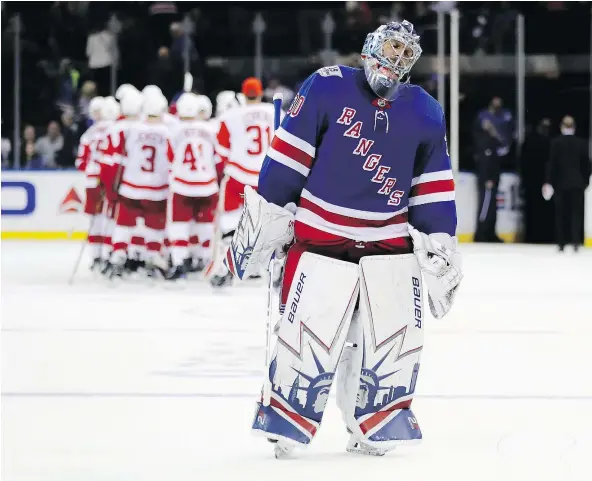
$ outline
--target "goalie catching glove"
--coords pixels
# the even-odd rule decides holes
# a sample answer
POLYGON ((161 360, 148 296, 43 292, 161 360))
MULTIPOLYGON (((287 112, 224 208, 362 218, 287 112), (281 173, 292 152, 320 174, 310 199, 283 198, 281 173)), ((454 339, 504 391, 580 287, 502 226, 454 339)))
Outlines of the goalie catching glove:
POLYGON ((263 269, 267 269, 270 261, 275 254, 279 258, 284 255, 283 248, 292 242, 294 235, 294 215, 296 208, 295 204, 291 203, 284 208, 268 202, 250 186, 246 186, 244 190, 245 201, 242 214, 224 262, 233 275, 242 280, 259 273, 263 269))
POLYGON ((463 277, 461 270, 461 259, 460 254, 457 250, 458 242, 457 238, 444 233, 435 233, 428 235, 421 232, 409 225, 409 232, 414 242, 414 253, 417 258, 427 286, 430 309, 434 317, 441 319, 451 308, 458 287, 463 277))

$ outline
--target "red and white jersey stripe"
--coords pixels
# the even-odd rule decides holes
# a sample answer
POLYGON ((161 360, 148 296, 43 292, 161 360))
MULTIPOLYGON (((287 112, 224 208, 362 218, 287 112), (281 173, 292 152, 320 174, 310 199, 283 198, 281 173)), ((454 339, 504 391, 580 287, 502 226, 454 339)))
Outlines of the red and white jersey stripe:
POLYGON ((271 158, 277 162, 296 171, 305 177, 307 177, 310 171, 317 150, 310 144, 280 127, 276 132, 267 154, 271 158))
POLYGON ((394 212, 379 213, 347 208, 331 204, 311 194, 308 190, 303 189, 296 215, 296 222, 305 224, 318 230, 349 239, 366 242, 403 237, 408 237, 407 207, 394 212))
POLYGON ((448 201, 455 200, 455 187, 453 177, 452 170, 443 170, 439 171, 426 173, 412 179, 408 206, 414 206, 437 202, 448 201))

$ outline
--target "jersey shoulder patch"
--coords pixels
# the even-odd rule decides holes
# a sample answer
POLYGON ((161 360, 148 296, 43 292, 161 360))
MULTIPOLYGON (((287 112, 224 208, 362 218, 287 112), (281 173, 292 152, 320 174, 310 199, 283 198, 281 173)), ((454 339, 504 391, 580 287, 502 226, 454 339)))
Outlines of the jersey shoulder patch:
POLYGON ((343 78, 343 76, 341 70, 339 66, 336 65, 334 66, 323 67, 316 71, 323 77, 337 76, 343 78))

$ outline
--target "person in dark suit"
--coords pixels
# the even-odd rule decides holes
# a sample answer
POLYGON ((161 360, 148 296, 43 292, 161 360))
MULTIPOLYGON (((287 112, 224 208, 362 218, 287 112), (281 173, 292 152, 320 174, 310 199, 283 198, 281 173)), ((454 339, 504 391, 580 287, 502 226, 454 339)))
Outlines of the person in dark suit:
POLYGON ((564 251, 565 245, 572 244, 576 252, 583 241, 584 199, 584 193, 590 182, 591 166, 587 142, 575 135, 576 125, 572 116, 565 116, 560 124, 561 135, 551 140, 550 155, 546 173, 547 182, 543 187, 543 196, 548 200, 553 196, 555 203, 555 217, 556 223, 555 230, 556 240, 560 251, 564 251))
POLYGON ((551 119, 544 117, 538 122, 535 129, 527 134, 521 150, 520 172, 524 203, 524 242, 529 243, 554 243, 554 217, 553 204, 544 200, 541 194, 541 190, 546 181, 546 169, 549 158, 551 135, 550 137, 551 119))

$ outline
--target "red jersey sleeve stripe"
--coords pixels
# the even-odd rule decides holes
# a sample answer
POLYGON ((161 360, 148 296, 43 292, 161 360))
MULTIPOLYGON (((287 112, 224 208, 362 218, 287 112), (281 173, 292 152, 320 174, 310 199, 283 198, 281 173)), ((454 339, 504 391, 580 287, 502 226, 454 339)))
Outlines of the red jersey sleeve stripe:
POLYGON ((455 187, 453 180, 439 180, 417 184, 411 189, 410 197, 429 194, 437 193, 454 191, 455 187))
POLYGON ((309 169, 311 168, 313 159, 310 155, 296 147, 283 140, 277 136, 275 136, 272 141, 271 145, 275 150, 284 155, 299 163, 309 169))

